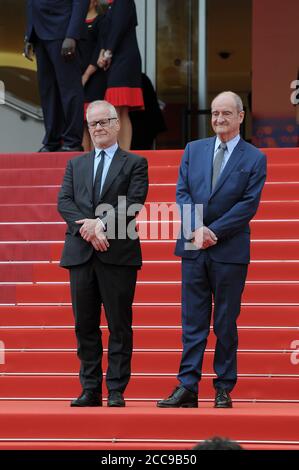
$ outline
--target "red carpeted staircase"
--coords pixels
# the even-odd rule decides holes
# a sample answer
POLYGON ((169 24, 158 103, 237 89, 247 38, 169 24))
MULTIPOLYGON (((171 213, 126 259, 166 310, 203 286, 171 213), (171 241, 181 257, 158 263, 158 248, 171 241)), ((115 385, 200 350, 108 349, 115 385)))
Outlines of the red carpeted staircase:
MULTIPOLYGON (((299 449, 299 176, 299 149, 268 149, 268 177, 259 211, 252 223, 252 258, 239 321, 239 382, 233 393, 234 406, 233 410, 214 410, 213 405, 214 393, 212 388, 214 335, 211 331, 204 363, 204 375, 201 383, 198 410, 178 409, 163 410, 155 407, 156 400, 169 394, 175 385, 181 351, 180 304, 180 261, 173 256, 174 240, 165 240, 165 222, 158 214, 147 221, 145 212, 139 216, 139 228, 143 241, 144 266, 139 275, 134 310, 134 346, 132 379, 126 392, 127 407, 123 409, 78 409, 70 408, 69 401, 80 393, 76 347, 68 283, 68 272, 58 266, 66 226, 56 211, 56 200, 68 154, 0 154, 0 449, 189 449, 197 442, 217 434, 235 439, 251 449, 299 449), (151 229, 157 239, 148 240, 151 229)), ((175 185, 182 151, 140 152, 149 159, 150 188, 147 202, 173 203, 175 199, 175 185)), ((104 343, 107 348, 107 329, 103 314, 104 343)), ((174 224, 170 231, 171 238, 178 225, 174 214, 174 224)))

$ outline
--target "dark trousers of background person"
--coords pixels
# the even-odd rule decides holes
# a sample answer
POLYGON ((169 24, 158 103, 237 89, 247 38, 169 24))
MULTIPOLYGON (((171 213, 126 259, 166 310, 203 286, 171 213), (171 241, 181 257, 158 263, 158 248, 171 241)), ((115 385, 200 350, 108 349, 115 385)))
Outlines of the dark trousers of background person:
POLYGON ((43 142, 44 146, 54 147, 58 147, 62 145, 73 147, 81 146, 83 131, 84 95, 81 79, 81 73, 80 64, 77 51, 74 59, 67 63, 61 55, 62 40, 40 40, 38 37, 35 44, 35 51, 38 65, 37 69, 41 103, 43 111, 46 133, 43 142))
POLYGON ((91 389, 101 392, 103 375, 102 368, 102 357, 103 353, 102 338, 102 333, 100 329, 100 321, 101 305, 104 305, 109 330, 108 353, 108 366, 106 380, 108 391, 119 391, 123 393, 129 381, 131 372, 131 360, 133 343, 132 320, 132 306, 136 283, 138 267, 107 264, 100 261, 95 253, 87 263, 70 268, 70 279, 72 303, 75 320, 75 327, 78 349, 78 356, 81 362, 80 375, 80 381, 83 389, 91 389))

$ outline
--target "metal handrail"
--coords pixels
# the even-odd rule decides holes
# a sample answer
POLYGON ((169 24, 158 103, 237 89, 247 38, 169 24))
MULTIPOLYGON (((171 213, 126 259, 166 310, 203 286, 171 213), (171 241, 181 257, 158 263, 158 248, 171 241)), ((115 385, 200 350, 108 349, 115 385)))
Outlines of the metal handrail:
POLYGON ((42 111, 40 107, 36 107, 27 103, 24 101, 17 98, 9 93, 6 92, 5 97, 5 101, 3 105, 15 110, 27 116, 37 120, 39 121, 43 121, 43 115, 42 111))

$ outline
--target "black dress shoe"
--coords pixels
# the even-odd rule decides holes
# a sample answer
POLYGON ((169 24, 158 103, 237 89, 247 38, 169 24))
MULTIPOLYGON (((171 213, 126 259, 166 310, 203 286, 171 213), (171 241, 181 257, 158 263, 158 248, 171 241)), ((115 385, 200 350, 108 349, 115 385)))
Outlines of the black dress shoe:
POLYGON ((61 147, 59 145, 55 146, 44 145, 44 146, 39 149, 38 151, 39 153, 44 152, 54 152, 59 151, 57 150, 61 147))
POLYGON ((83 390, 82 394, 76 399, 72 401, 70 406, 73 407, 98 407, 102 406, 102 396, 98 391, 90 390, 83 390))
POLYGON ((64 146, 60 147, 58 151, 61 152, 80 152, 84 151, 84 149, 81 145, 79 146, 70 146, 62 145, 64 146))
POLYGON ((224 389, 217 389, 216 392, 215 400, 215 404, 214 407, 217 408, 232 408, 232 401, 230 396, 228 392, 224 389))
POLYGON ((176 387, 172 394, 168 398, 161 400, 157 402, 157 407, 166 408, 180 408, 178 407, 187 408, 198 408, 198 398, 196 393, 188 390, 181 385, 176 387))
POLYGON ((110 393, 109 391, 107 405, 109 407, 125 407, 125 401, 121 392, 117 391, 111 391, 110 393))

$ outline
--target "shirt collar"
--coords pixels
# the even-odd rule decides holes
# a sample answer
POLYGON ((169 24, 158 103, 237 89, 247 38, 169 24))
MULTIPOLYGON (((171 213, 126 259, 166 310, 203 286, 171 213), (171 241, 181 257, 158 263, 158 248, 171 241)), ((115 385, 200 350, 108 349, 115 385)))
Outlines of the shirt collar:
MULTIPOLYGON (((230 155, 238 143, 240 139, 240 135, 238 134, 232 139, 226 142, 228 154, 229 153, 230 155)), ((217 151, 219 146, 221 142, 221 141, 217 135, 215 145, 215 151, 217 151)))
POLYGON ((98 158, 99 158, 100 154, 101 151, 104 150, 108 158, 112 159, 114 155, 118 148, 118 144, 116 143, 111 146, 107 148, 104 149, 99 148, 95 148, 95 159, 98 158))

